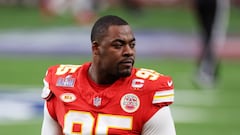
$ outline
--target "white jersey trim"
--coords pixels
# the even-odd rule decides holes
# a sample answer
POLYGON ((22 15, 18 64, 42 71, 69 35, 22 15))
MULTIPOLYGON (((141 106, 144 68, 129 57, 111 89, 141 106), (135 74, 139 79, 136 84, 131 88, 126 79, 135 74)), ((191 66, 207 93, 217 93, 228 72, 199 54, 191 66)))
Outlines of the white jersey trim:
POLYGON ((153 101, 152 102, 153 104, 157 103, 168 102, 173 102, 174 100, 174 89, 172 89, 170 90, 159 91, 155 92, 155 93, 153 97, 153 101))

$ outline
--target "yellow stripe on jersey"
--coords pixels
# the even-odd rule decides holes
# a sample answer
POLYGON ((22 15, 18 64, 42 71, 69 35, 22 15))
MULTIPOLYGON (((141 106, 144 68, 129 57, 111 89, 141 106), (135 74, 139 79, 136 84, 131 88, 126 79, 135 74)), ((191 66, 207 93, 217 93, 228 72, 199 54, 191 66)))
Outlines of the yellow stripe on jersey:
POLYGON ((155 104, 156 103, 169 102, 173 102, 174 100, 174 90, 172 89, 173 90, 159 91, 155 92, 155 94, 154 94, 152 103, 155 104))

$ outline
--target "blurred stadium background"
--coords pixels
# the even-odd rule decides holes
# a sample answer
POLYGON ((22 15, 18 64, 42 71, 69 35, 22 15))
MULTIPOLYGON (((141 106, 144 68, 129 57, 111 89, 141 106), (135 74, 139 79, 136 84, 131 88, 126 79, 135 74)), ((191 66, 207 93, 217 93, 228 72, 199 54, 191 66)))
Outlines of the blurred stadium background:
POLYGON ((99 16, 107 14, 114 14, 124 17, 132 26, 136 35, 137 41, 137 59, 136 66, 150 68, 154 69, 161 73, 167 74, 172 76, 175 83, 176 95, 176 101, 172 108, 178 135, 238 135, 240 132, 240 107, 239 103, 240 86, 239 82, 240 56, 240 20, 239 15, 240 11, 239 0, 232 0, 226 42, 219 52, 222 62, 220 80, 218 86, 214 89, 198 89, 191 83, 195 68, 195 59, 199 49, 199 39, 196 21, 193 14, 191 4, 191 0, 159 0, 157 5, 147 2, 142 10, 134 9, 128 9, 116 0, 99 0, 95 8, 92 13, 81 14, 79 19, 70 12, 65 12, 61 11, 55 14, 45 8, 47 0, 0 0, 0 93, 0 135, 13 135, 17 134, 32 135, 40 134, 43 102, 40 96, 43 78, 46 70, 50 65, 59 64, 80 64, 86 61, 90 60, 90 35, 91 21, 95 16, 99 16))

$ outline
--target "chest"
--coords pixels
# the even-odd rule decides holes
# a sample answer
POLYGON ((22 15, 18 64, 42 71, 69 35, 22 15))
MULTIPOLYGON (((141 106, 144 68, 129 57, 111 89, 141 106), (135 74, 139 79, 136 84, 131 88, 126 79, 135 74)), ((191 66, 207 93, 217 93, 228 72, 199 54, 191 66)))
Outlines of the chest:
POLYGON ((55 107, 57 109, 55 110, 59 122, 62 127, 65 134, 100 135, 117 134, 121 135, 122 134, 130 134, 128 135, 140 134, 143 125, 145 120, 144 116, 148 110, 145 110, 146 106, 145 102, 149 99, 143 96, 139 96, 138 94, 125 92, 121 92, 114 96, 103 96, 99 95, 85 96, 81 95, 69 94, 62 95, 57 99, 57 103, 55 107), (74 101, 70 102, 70 99, 74 101))

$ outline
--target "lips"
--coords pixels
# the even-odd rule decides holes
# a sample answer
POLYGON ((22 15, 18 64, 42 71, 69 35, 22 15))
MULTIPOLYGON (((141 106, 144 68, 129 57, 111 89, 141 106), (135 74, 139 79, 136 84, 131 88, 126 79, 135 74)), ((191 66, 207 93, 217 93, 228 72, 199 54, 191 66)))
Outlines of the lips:
POLYGON ((127 59, 120 62, 121 65, 129 66, 132 66, 134 62, 134 60, 132 59, 127 59))
POLYGON ((132 65, 132 63, 122 63, 120 64, 126 66, 131 67, 132 65))

